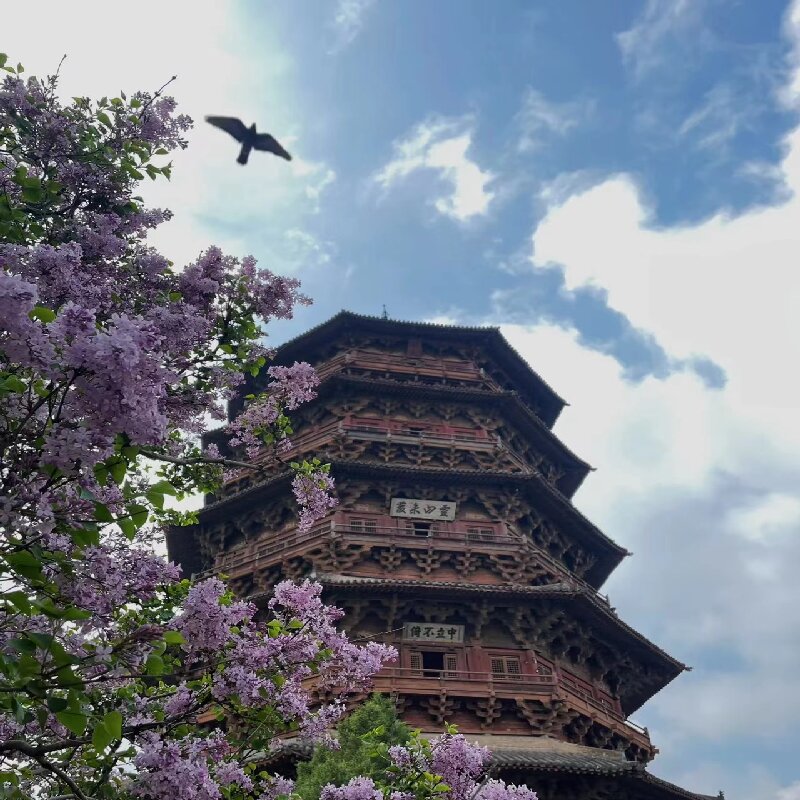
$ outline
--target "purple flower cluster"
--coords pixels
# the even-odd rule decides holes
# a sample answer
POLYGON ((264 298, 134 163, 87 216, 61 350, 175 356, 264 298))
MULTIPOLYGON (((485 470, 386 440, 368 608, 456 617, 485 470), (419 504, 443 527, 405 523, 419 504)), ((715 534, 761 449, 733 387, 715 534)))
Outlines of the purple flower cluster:
POLYGON ((366 777, 357 777, 352 779, 345 785, 341 787, 335 787, 330 785, 324 786, 320 795, 320 800, 383 800, 383 793, 376 786, 372 778, 366 777))
POLYGON ((233 602, 225 604, 221 602, 227 590, 218 578, 210 578, 191 587, 182 612, 176 619, 173 626, 183 635, 185 642, 182 647, 190 658, 199 657, 205 654, 218 652, 231 640, 231 627, 249 624, 256 610, 252 604, 241 602, 233 602))
POLYGON ((386 782, 378 785, 371 778, 357 777, 342 787, 325 786, 321 794, 321 800, 410 800, 418 796, 433 796, 448 800, 537 800, 536 793, 524 786, 509 785, 499 780, 482 780, 489 757, 488 749, 468 742, 463 735, 447 733, 429 742, 416 733, 407 746, 396 745, 389 748, 388 754, 391 766, 387 773, 386 782))
POLYGON ((312 366, 305 362, 296 362, 291 367, 277 366, 270 367, 267 371, 269 376, 273 379, 268 385, 268 391, 271 396, 276 398, 285 409, 293 410, 316 397, 316 389, 319 385, 319 378, 312 366))
POLYGON ((319 384, 319 379, 315 371, 309 364, 303 362, 287 367, 278 366, 267 368, 268 375, 272 378, 267 387, 267 391, 251 402, 241 414, 229 425, 230 443, 235 447, 242 447, 250 458, 256 458, 263 450, 266 443, 275 442, 280 450, 290 449, 291 444, 281 429, 275 425, 285 410, 293 410, 316 396, 316 388, 319 384))
POLYGON ((231 748, 220 731, 203 738, 191 736, 176 740, 167 740, 155 732, 147 732, 140 736, 140 749, 133 761, 139 772, 130 787, 131 793, 146 800, 218 800, 222 797, 220 786, 238 785, 245 789, 252 788, 252 782, 235 763, 223 760, 231 748))
POLYGON ((338 506, 338 501, 332 494, 334 485, 333 480, 326 472, 318 470, 309 473, 298 473, 292 481, 292 488, 295 498, 300 510, 298 530, 302 532, 310 530, 314 523, 327 515, 329 511, 338 506))

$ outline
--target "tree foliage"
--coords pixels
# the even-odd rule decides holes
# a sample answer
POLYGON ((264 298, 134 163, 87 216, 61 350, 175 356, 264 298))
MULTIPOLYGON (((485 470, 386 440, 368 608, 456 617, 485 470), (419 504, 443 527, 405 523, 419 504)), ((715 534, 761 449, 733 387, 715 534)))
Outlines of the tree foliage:
MULTIPOLYGON (((317 378, 307 364, 267 369, 262 326, 271 319, 289 317, 301 297, 297 284, 212 248, 180 271, 147 243, 147 232, 170 217, 170 212, 145 208, 135 189, 142 178, 170 177, 169 151, 183 146, 190 119, 176 114, 174 101, 159 92, 61 103, 56 78, 27 80, 0 55, 6 75, 0 93, 0 583, 5 590, 0 611, 0 777, 7 797, 252 797, 271 781, 258 775, 248 756, 267 747, 275 733, 296 729, 312 735, 337 719, 339 703, 312 708, 304 682, 311 676, 335 692, 360 684, 390 655, 386 647, 354 647, 334 627, 337 611, 323 607, 315 585, 279 587, 265 620, 257 623, 252 605, 236 601, 216 578, 191 587, 153 548, 165 525, 190 521, 193 516, 170 510, 170 499, 218 487, 224 469, 252 468, 197 447, 207 414, 222 418, 226 401, 246 376, 267 370, 267 393, 252 400, 230 431, 242 453, 277 458, 291 431, 286 413, 313 396, 317 378), (195 725, 198 715, 237 718, 228 731, 195 725)), ((293 465, 302 525, 309 525, 333 504, 326 467, 313 462, 293 465)))
POLYGON ((389 698, 376 694, 338 724, 336 738, 339 747, 334 750, 324 746, 318 746, 309 761, 298 764, 295 791, 304 800, 317 800, 323 787, 329 784, 340 786, 359 776, 377 779, 385 778, 387 762, 376 750, 376 745, 404 745, 410 740, 411 730, 398 718, 394 704, 389 698))
MULTIPOLYGON (((258 759, 281 733, 321 737, 341 714, 346 693, 362 690, 394 652, 381 644, 354 645, 334 625, 342 612, 322 604, 319 585, 281 583, 264 609, 235 598, 217 577, 192 584, 153 550, 166 525, 190 522, 195 516, 173 510, 171 500, 217 489, 227 470, 261 469, 291 449, 289 412, 314 396, 318 379, 308 364, 268 368, 263 326, 272 319, 289 317, 303 298, 296 283, 212 247, 180 270, 147 243, 148 232, 171 217, 166 210, 147 209, 135 191, 140 180, 170 177, 169 152, 183 147, 190 122, 161 91, 62 103, 56 77, 29 80, 0 53, 0 67, 6 74, 0 90, 0 588, 0 795, 13 799, 269 800, 292 789, 288 783, 259 769, 258 759), (224 419, 226 402, 247 377, 261 374, 265 392, 248 398, 247 408, 228 428, 235 459, 197 444, 209 416, 224 419)), ((328 468, 316 461, 290 464, 302 531, 335 505, 328 468)), ((460 800, 459 790, 443 788, 447 761, 420 750, 412 767, 393 766, 386 774, 400 786, 434 790, 460 800)), ((362 784, 323 790, 357 800, 362 784)))

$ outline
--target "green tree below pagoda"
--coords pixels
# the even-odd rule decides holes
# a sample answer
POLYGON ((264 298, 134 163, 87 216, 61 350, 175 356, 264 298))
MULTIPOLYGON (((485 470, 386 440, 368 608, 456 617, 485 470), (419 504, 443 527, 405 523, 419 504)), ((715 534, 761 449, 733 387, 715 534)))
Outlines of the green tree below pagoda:
POLYGON ((315 749, 311 759, 298 765, 297 780, 294 791, 304 800, 318 800, 323 786, 330 784, 341 786, 357 776, 364 776, 379 780, 383 778, 388 761, 378 753, 391 745, 406 745, 411 737, 411 729, 399 719, 393 702, 387 697, 376 694, 340 723, 337 729, 339 748, 335 750, 320 746, 315 749))

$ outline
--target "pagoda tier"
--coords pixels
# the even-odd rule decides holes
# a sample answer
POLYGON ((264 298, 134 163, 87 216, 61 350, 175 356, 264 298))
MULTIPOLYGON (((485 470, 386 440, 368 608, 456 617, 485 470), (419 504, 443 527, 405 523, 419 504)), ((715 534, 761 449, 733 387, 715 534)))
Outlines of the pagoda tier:
MULTIPOLYGON (((338 372, 323 379, 318 402, 297 412, 292 422, 305 434, 294 437, 292 457, 314 454, 320 457, 354 457, 384 463, 437 466, 447 469, 500 469, 525 474, 537 474, 569 499, 581 484, 591 467, 570 451, 513 391, 462 388, 445 385, 411 385, 383 378, 366 378, 338 372)), ((226 488, 228 493, 238 492, 247 478, 243 477, 226 488)), ((224 429, 208 437, 224 446, 224 429)))
MULTIPOLYGON (((448 722, 491 743, 498 770, 521 775, 545 798, 637 798, 696 797, 650 777, 642 768, 657 752, 646 731, 627 717, 686 668, 624 623, 598 589, 627 553, 576 510, 570 498, 591 468, 560 442, 550 429, 564 403, 494 329, 461 328, 374 319, 343 313, 278 349, 276 364, 310 361, 322 378, 319 395, 294 417, 293 450, 280 458, 267 450, 255 459, 259 469, 234 478, 206 502, 197 525, 168 532, 168 553, 190 574, 226 574, 236 593, 263 605, 278 580, 312 577, 322 584, 326 600, 345 609, 344 626, 353 637, 382 640, 397 647, 400 660, 376 676, 376 688, 394 697, 404 720, 432 734, 448 722), (309 531, 300 533, 284 462, 309 455, 330 461, 341 505, 309 531)), ((241 396, 264 388, 262 378, 248 384, 241 396)), ((227 449, 224 429, 209 437, 227 449)))
MULTIPOLYGON (((508 343, 497 329, 450 326, 425 323, 400 322, 362 316, 345 311, 280 347, 277 364, 313 359, 322 379, 338 373, 374 378, 383 378, 400 383, 412 383, 416 385, 448 386, 494 391, 514 391, 548 428, 552 427, 565 403, 508 343)), ((260 387, 264 378, 249 382, 241 397, 260 387)), ((244 400, 231 403, 231 416, 235 416, 242 407, 244 400)))

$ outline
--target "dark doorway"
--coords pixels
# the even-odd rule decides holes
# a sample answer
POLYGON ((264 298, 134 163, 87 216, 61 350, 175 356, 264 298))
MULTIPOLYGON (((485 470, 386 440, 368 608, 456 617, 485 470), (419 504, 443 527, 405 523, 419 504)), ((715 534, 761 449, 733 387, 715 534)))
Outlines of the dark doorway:
POLYGON ((440 677, 444 667, 444 653, 437 651, 422 651, 422 668, 424 677, 440 677))

